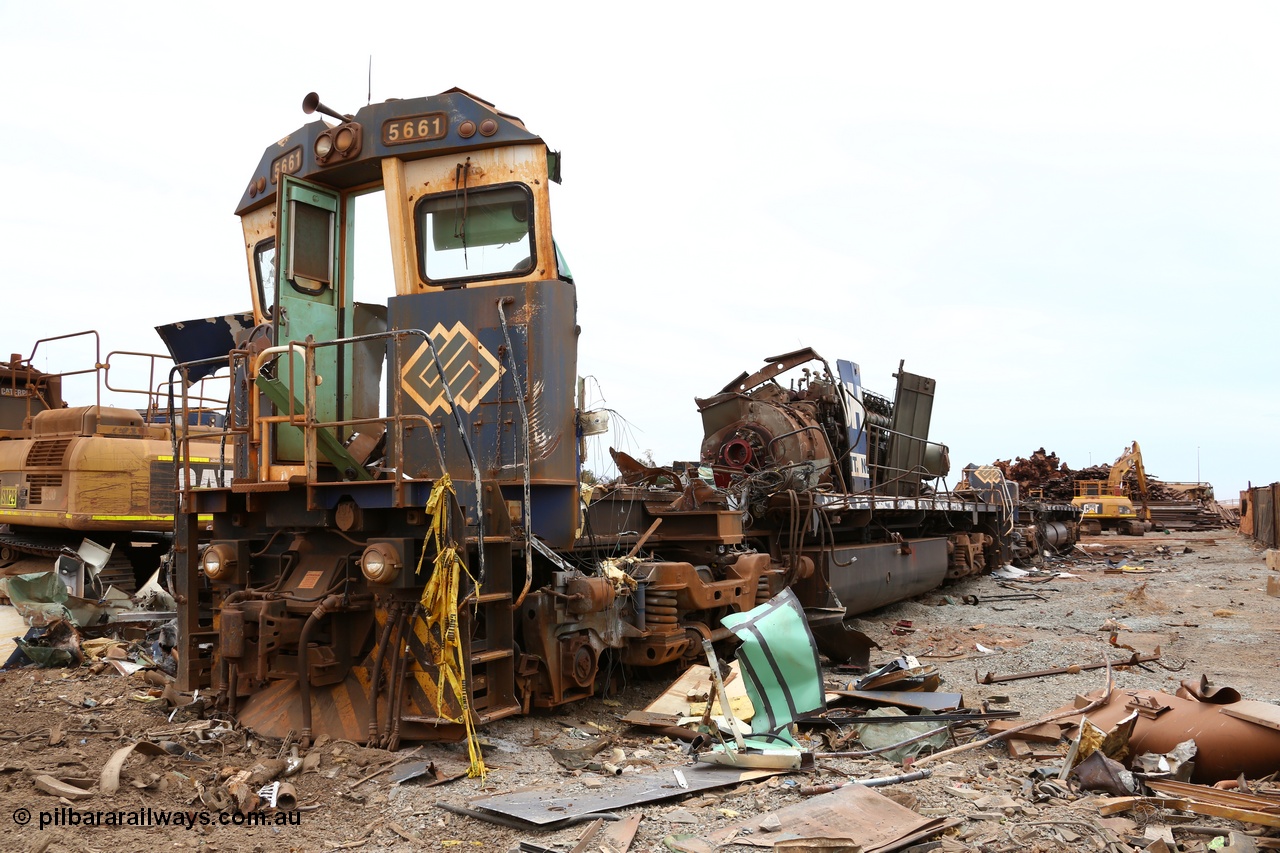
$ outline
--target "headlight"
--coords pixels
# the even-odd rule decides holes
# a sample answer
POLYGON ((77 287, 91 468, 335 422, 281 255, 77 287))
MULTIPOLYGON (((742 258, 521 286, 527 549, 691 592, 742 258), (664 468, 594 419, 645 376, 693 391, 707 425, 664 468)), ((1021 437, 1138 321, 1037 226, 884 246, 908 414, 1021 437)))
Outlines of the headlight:
POLYGON ((212 580, 220 580, 228 577, 235 571, 236 561, 234 550, 225 544, 216 544, 208 546, 201 556, 201 566, 206 576, 212 580))
POLYGON ((361 556, 361 571, 370 583, 389 584, 397 578, 400 568, 400 561, 398 553, 394 547, 386 543, 375 543, 368 546, 361 556))
POLYGON ((317 137, 313 145, 313 152, 317 164, 324 166, 358 157, 362 147, 362 126, 354 122, 348 122, 322 131, 317 137))

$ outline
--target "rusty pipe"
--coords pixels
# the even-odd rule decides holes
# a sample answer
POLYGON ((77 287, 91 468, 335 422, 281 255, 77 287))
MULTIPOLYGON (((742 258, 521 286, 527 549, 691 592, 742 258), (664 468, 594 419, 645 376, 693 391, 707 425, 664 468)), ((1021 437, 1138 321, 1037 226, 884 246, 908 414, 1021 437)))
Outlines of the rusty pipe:
POLYGON ((396 655, 392 663, 393 680, 389 685, 388 729, 386 749, 394 752, 399 746, 401 718, 400 710, 402 706, 407 661, 404 649, 405 644, 403 638, 407 632, 409 619, 402 617, 401 621, 402 629, 396 643, 396 655))
POLYGON ((388 616, 376 646, 370 694, 371 714, 368 730, 368 746, 373 747, 380 733, 380 729, 378 717, 378 698, 381 686, 382 665, 388 645, 393 626, 399 621, 402 603, 397 601, 388 610, 388 616))
POLYGON ((218 656, 218 669, 219 689, 215 701, 215 707, 226 707, 229 702, 229 673, 230 663, 227 657, 220 652, 218 656))
POLYGON ((235 664, 227 662, 224 656, 222 660, 226 667, 227 679, 225 686, 227 693, 227 702, 226 706, 228 714, 234 717, 237 710, 237 691, 235 685, 238 678, 238 670, 235 664))
POLYGON ((655 519, 648 529, 643 533, 626 556, 627 559, 635 556, 661 524, 663 519, 660 517, 655 519))
POLYGON ((328 595, 318 604, 305 622, 300 635, 298 650, 298 683, 302 717, 302 729, 300 735, 300 740, 304 748, 310 746, 312 731, 312 712, 310 700, 310 684, 308 647, 311 635, 322 618, 342 607, 342 598, 337 595, 328 595))
POLYGON ((990 684, 1062 674, 1073 674, 1086 670, 1133 665, 1141 663, 1158 661, 1161 654, 1157 651, 1149 654, 1134 653, 1128 660, 1110 660, 1082 665, 1078 664, 1046 670, 1024 672, 998 676, 990 672, 976 681, 982 684, 990 684))
POLYGON ((933 771, 929 768, 892 776, 850 781, 844 783, 813 786, 803 786, 799 788, 799 793, 803 796, 810 796, 832 792, 849 785, 860 785, 864 787, 878 787, 930 778, 933 771))
POLYGON ((396 623, 387 642, 387 651, 383 652, 387 659, 387 723, 384 727, 378 720, 378 744, 380 748, 386 745, 392 723, 392 719, 399 707, 396 696, 396 663, 398 658, 389 656, 393 649, 401 649, 408 629, 408 615, 411 611, 411 607, 402 607, 396 618, 396 623))
POLYGON ((291 783, 280 782, 276 797, 276 807, 282 811, 292 811, 297 809, 298 805, 297 793, 295 788, 291 783))

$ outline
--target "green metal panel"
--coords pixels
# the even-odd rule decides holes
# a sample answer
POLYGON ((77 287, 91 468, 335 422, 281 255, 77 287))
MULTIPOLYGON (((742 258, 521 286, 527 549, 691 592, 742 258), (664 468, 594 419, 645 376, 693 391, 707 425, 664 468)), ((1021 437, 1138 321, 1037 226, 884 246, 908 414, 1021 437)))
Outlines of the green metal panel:
MULTIPOLYGON (((317 446, 321 454, 338 468, 344 480, 369 480, 373 478, 336 438, 332 429, 321 428, 317 430, 317 446)), ((280 380, 259 376, 255 383, 279 409, 287 409, 289 405, 289 393, 286 386, 280 380)), ((283 424, 278 427, 279 431, 297 433, 301 438, 301 431, 291 425, 283 424)), ((302 403, 295 398, 293 402, 295 409, 301 408, 302 403)))
POLYGON ((785 589, 771 600, 749 611, 726 615, 720 622, 743 642, 737 653, 748 694, 756 712, 751 724, 755 733, 776 733, 790 742, 786 727, 809 713, 825 710, 825 695, 816 642, 808 626, 803 607, 791 589, 785 589))
MULTIPOLYGON (((345 269, 339 264, 344 224, 350 220, 342 206, 339 192, 282 174, 277 211, 278 235, 278 270, 277 299, 273 321, 278 345, 304 341, 310 336, 319 342, 349 335, 352 316, 348 257, 345 269)), ((323 422, 343 419, 351 393, 350 355, 330 346, 316 351, 316 372, 324 381, 315 391, 317 421, 323 422)), ((304 450, 301 433, 297 429, 276 427, 274 460, 280 462, 302 462, 304 450)), ((300 353, 278 359, 276 376, 288 387, 293 372, 293 392, 300 402, 304 399, 305 360, 300 353)))

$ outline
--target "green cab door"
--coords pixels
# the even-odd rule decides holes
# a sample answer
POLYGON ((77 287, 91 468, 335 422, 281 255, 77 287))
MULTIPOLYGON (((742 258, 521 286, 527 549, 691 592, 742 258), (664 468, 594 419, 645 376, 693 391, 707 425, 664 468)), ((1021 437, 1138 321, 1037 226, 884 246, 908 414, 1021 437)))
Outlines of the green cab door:
MULTIPOLYGON (((276 345, 305 342, 309 335, 317 342, 348 336, 352 314, 350 289, 346 285, 342 262, 343 209, 341 195, 334 190, 282 174, 277 209, 277 232, 279 245, 277 299, 273 319, 276 345)), ((317 422, 342 420, 351 391, 350 355, 335 347, 322 347, 316 351, 316 372, 322 383, 314 388, 317 422)), ((288 390, 291 386, 297 413, 305 410, 305 360, 300 352, 276 360, 276 379, 288 390)), ((285 423, 275 426, 274 460, 281 463, 302 462, 305 456, 302 431, 285 423)))

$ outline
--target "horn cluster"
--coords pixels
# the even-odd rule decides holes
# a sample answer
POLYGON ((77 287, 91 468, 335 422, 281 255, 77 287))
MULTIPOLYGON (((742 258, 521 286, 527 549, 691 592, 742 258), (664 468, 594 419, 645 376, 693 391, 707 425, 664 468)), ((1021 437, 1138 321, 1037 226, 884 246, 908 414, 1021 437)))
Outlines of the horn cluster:
POLYGON ((304 99, 302 106, 304 113, 309 115, 317 112, 336 119, 342 123, 319 133, 313 145, 313 151, 317 164, 324 165, 357 157, 361 151, 363 130, 361 125, 354 121, 354 116, 342 114, 320 102, 318 94, 312 91, 304 99))
POLYGON ((304 98, 302 108, 305 114, 310 115, 316 112, 323 114, 344 122, 353 120, 355 116, 342 114, 320 102, 317 92, 310 92, 304 98))

